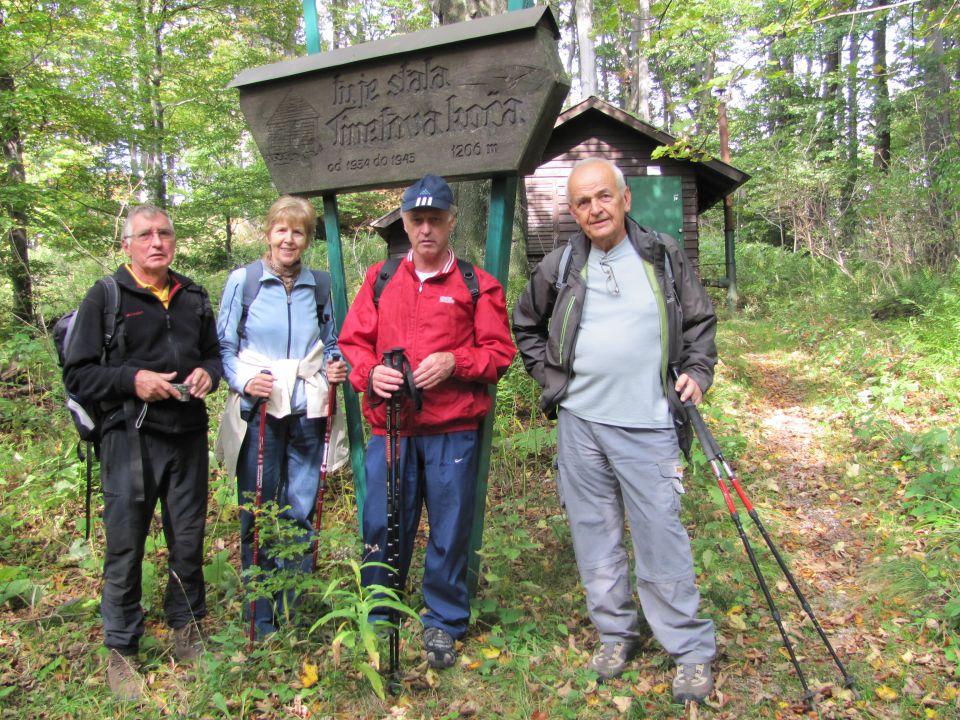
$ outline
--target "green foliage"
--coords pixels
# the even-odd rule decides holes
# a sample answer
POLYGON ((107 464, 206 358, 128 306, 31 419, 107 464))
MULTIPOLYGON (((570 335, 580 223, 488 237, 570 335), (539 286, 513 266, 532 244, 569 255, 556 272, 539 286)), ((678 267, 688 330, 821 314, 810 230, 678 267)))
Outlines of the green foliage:
POLYGON ((920 520, 933 521, 939 516, 956 512, 960 505, 960 428, 935 428, 919 434, 905 433, 900 436, 897 443, 902 450, 901 461, 912 477, 904 493, 909 512, 920 520))
POLYGON ((370 564, 390 568, 382 563, 367 563, 363 565, 351 559, 340 564, 339 570, 347 572, 341 576, 335 577, 328 583, 322 594, 322 600, 334 607, 313 624, 309 632, 314 633, 328 624, 333 626, 333 637, 330 643, 336 653, 342 648, 347 648, 351 663, 367 680, 379 698, 384 699, 384 685, 379 671, 381 667, 378 643, 380 637, 389 632, 390 625, 382 621, 372 622, 370 616, 374 612, 383 613, 390 610, 418 621, 419 616, 401 600, 397 592, 391 588, 377 585, 366 587, 361 582, 361 570, 370 564))
POLYGON ((955 367, 960 361, 960 343, 956 342, 960 334, 960 263, 954 267, 947 281, 937 288, 935 293, 929 292, 918 302, 922 307, 923 321, 915 321, 912 326, 913 332, 919 349, 931 356, 938 365, 955 367))

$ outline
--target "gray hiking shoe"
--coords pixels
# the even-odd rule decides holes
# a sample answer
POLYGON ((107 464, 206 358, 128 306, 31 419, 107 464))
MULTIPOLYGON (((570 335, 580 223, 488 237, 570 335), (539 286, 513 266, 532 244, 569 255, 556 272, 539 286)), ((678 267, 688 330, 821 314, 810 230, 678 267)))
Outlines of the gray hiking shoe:
POLYGON ((196 621, 191 621, 182 627, 173 630, 174 640, 173 654, 178 661, 186 663, 195 661, 204 651, 204 649, 196 621))
POLYGON ((588 667, 599 675, 601 679, 608 680, 619 677, 624 671, 627 664, 635 653, 637 647, 636 643, 625 641, 609 642, 602 643, 589 662, 588 667))
POLYGON ((426 652, 427 660, 430 667, 440 669, 452 667, 456 661, 455 642, 452 636, 441 628, 428 627, 424 630, 423 639, 423 645, 426 652))
POLYGON ((110 689, 120 702, 129 702, 138 700, 141 696, 141 690, 143 681, 135 666, 137 661, 135 655, 124 655, 115 649, 110 649, 107 665, 107 678, 110 689))
POLYGON ((701 664, 681 664, 677 666, 677 673, 673 681, 673 692, 674 702, 680 704, 690 701, 701 703, 707 698, 712 691, 714 686, 711 668, 709 663, 701 664))

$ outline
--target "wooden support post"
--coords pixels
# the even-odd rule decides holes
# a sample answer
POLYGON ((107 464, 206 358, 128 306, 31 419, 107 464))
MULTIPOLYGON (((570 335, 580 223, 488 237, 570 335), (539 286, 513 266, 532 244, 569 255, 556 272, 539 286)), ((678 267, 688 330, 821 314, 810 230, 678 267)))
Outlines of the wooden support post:
MULTIPOLYGON (((341 240, 337 207, 336 194, 323 195, 324 217, 328 251, 328 264, 332 279, 332 288, 334 315, 338 329, 342 328, 348 306, 341 240)), ((362 528, 362 517, 366 480, 365 476, 363 428, 358 397, 349 382, 344 382, 343 386, 349 444, 358 512, 358 518, 362 528)))
MULTIPOLYGON (((515 211, 518 180, 516 176, 496 178, 492 179, 485 253, 484 266, 506 288, 508 281, 513 221, 515 211)), ((495 410, 496 388, 491 386, 490 393, 494 403, 482 426, 478 444, 478 465, 473 529, 471 535, 467 582, 471 598, 475 595, 479 579, 479 551, 481 547, 485 515, 485 505, 488 482, 495 410)))
POLYGON ((308 55, 318 53, 321 51, 318 26, 318 18, 316 6, 316 0, 303 0, 302 5, 303 11, 305 35, 308 55))

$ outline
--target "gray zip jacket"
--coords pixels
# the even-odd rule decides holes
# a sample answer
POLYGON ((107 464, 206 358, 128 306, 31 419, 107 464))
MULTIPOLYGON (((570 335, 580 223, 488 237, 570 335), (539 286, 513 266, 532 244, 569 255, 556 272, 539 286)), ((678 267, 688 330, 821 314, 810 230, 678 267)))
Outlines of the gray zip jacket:
MULTIPOLYGON (((661 368, 661 381, 675 420, 681 449, 688 454, 692 437, 685 413, 668 375, 668 364, 693 378, 704 392, 711 386, 717 357, 715 342, 716 318, 712 304, 683 252, 673 238, 642 227, 628 217, 626 221, 628 240, 646 263, 659 308, 663 364, 661 368)), ((558 278, 564 247, 557 248, 545 257, 535 269, 513 312, 513 332, 526 369, 542 388, 540 407, 552 419, 569 383, 585 297, 585 266, 591 243, 581 231, 572 237, 569 268, 565 282, 558 278)))

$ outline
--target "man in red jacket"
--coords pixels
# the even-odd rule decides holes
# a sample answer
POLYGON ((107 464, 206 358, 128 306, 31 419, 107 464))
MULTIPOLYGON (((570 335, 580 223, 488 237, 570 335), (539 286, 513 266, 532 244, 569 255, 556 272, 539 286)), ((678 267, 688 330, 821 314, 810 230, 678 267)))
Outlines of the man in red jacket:
MULTIPOLYGON (((339 343, 351 366, 350 382, 364 397, 363 411, 374 432, 365 454, 367 479, 363 515, 363 535, 370 562, 383 562, 387 536, 386 507, 386 401, 404 386, 403 374, 383 364, 384 352, 403 347, 412 371, 412 379, 423 400, 419 412, 406 396, 402 404, 400 425, 400 588, 405 584, 423 503, 427 509, 430 531, 426 551, 422 591, 427 610, 422 616, 426 657, 431 667, 448 668, 456 661, 455 640, 465 635, 470 612, 466 580, 469 543, 473 521, 479 426, 492 405, 488 389, 506 372, 516 352, 510 333, 503 288, 494 277, 480 269, 468 267, 475 274, 478 293, 474 297, 448 241, 457 219, 451 190, 442 178, 429 174, 405 190, 400 207, 411 248, 375 299, 375 287, 384 262, 371 267, 343 325, 339 343)), ((390 586, 390 574, 385 568, 366 566, 363 572, 363 584, 390 586)))

